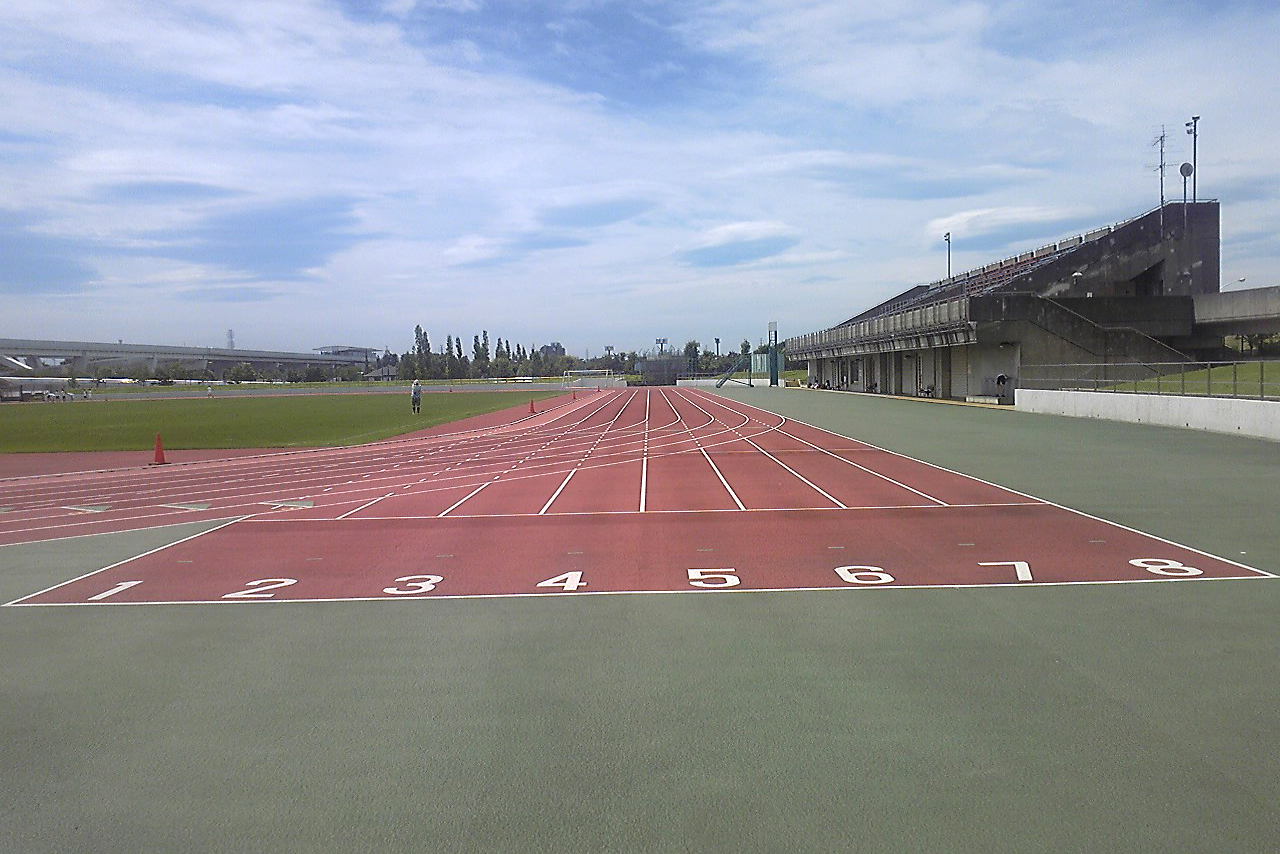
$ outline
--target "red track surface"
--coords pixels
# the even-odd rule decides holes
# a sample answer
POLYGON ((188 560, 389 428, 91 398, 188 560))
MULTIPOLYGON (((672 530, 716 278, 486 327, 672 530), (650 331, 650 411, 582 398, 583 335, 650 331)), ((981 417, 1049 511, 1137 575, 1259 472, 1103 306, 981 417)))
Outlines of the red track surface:
POLYGON ((700 391, 684 389, 631 389, 582 397, 516 421, 353 448, 318 450, 184 465, 0 482, 0 544, 209 519, 238 519, 228 525, 11 603, 46 604, 422 598, 426 597, 902 586, 1055 583, 1257 577, 1267 574, 700 391))

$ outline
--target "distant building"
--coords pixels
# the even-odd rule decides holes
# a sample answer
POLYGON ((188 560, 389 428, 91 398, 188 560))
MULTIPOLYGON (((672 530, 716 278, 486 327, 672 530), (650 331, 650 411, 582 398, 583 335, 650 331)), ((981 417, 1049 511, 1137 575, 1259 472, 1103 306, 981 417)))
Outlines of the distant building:
POLYGON ((322 355, 348 359, 352 361, 363 360, 366 366, 377 361, 379 351, 375 348, 368 348, 345 345, 332 345, 314 349, 322 355))
POLYGON ((389 365, 364 373, 362 377, 366 380, 377 381, 389 381, 396 380, 398 376, 398 365, 389 365))

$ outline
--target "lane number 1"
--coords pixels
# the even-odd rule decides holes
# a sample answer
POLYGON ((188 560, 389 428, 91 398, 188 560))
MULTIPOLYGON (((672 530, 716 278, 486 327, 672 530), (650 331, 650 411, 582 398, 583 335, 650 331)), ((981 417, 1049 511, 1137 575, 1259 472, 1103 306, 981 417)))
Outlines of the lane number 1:
POLYGON ((90 597, 87 601, 100 601, 142 583, 139 579, 138 581, 126 581, 120 582, 112 588, 90 597))

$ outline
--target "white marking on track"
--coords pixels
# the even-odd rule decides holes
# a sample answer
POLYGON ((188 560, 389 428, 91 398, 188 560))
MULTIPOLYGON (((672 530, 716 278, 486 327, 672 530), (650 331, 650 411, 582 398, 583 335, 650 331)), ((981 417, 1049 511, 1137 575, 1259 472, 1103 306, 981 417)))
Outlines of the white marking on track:
POLYGON ((578 469, 570 469, 568 474, 547 501, 538 513, 538 515, 544 515, 566 487, 578 469))
POLYGON ((387 498, 394 496, 396 492, 392 492, 382 496, 378 497, 367 502, 335 518, 340 519, 344 519, 387 498))

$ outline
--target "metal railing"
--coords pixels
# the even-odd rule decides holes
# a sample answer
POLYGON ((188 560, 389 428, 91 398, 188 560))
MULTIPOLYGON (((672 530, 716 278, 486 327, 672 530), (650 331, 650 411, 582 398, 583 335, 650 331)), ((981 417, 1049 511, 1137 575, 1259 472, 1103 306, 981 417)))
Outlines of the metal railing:
POLYGON ((1192 361, 1157 363, 1083 363, 1023 365, 1019 368, 1018 386, 1025 389, 1085 391, 1142 394, 1221 397, 1280 400, 1280 361, 1240 361, 1234 362, 1192 361))
POLYGON ((892 314, 871 318, 848 325, 788 338, 785 346, 789 355, 801 357, 818 350, 851 345, 857 342, 886 339, 899 335, 965 325, 968 321, 968 299, 961 298, 892 314))

